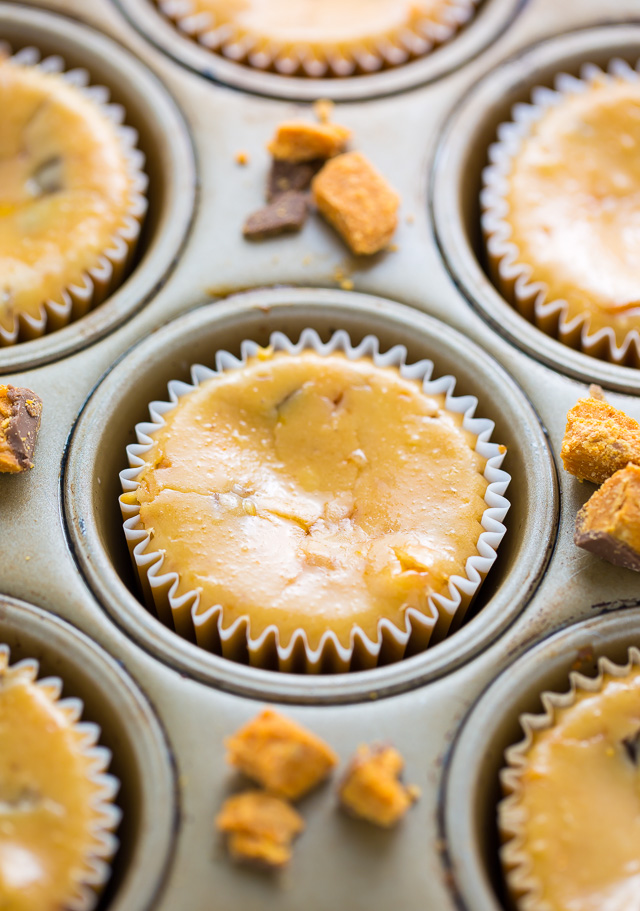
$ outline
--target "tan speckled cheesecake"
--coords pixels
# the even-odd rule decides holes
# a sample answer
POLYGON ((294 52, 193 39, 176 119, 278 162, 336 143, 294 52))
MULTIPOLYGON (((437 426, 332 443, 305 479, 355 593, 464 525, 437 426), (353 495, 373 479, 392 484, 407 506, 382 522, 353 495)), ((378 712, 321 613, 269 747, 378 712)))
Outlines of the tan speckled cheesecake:
POLYGON ((487 571, 505 526, 495 526, 496 537, 484 538, 488 515, 501 520, 507 505, 493 484, 509 477, 496 471, 505 449, 478 441, 478 435, 442 385, 423 383, 425 362, 400 369, 386 358, 354 357, 352 348, 325 351, 314 333, 315 348, 286 349, 280 336, 268 350, 254 346, 241 365, 208 377, 165 409, 160 423, 137 427, 142 445, 128 450, 133 468, 123 474, 125 531, 147 595, 163 620, 205 647, 230 657, 264 663, 277 652, 279 667, 294 665, 301 647, 311 666, 366 664, 402 655, 446 634, 456 612, 463 613, 480 581, 473 568, 477 560, 481 575, 487 571))
POLYGON ((624 668, 602 658, 597 679, 571 673, 571 690, 565 694, 545 693, 542 698, 546 714, 521 718, 526 740, 507 750, 507 766, 500 775, 507 796, 499 806, 499 826, 503 843, 501 854, 507 885, 518 911, 629 911, 637 906, 640 881, 640 652, 630 649, 630 663, 624 668))
POLYGON ((112 802, 119 783, 104 772, 110 760, 110 752, 95 745, 100 733, 96 725, 79 722, 83 704, 77 699, 59 699, 63 683, 57 678, 37 679, 38 663, 29 659, 9 667, 9 649, 0 645, 0 907, 16 911, 91 911, 109 874, 108 863, 118 844, 113 833, 121 814, 112 802))
POLYGON ((185 31, 213 51, 257 69, 271 69, 282 74, 314 77, 339 76, 371 72, 390 66, 396 66, 426 54, 436 46, 450 39, 473 15, 477 0, 350 0, 346 3, 340 0, 175 0, 156 0, 161 9, 185 31))
POLYGON ((22 52, 14 58, 0 59, 0 109, 3 115, 0 136, 0 346, 33 338, 65 325, 101 301, 122 279, 139 234, 146 203, 142 194, 146 186, 141 153, 135 149, 136 133, 120 124, 124 113, 119 106, 106 104, 106 89, 87 87, 84 71, 57 72, 45 61, 26 66, 22 61, 30 57, 22 52))

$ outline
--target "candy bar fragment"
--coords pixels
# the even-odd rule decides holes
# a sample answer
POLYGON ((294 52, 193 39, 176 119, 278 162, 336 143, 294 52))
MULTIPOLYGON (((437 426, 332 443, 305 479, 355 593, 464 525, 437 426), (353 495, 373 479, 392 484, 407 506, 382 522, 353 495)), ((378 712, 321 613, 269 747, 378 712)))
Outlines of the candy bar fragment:
POLYGON ((0 472, 17 473, 33 468, 32 460, 41 419, 42 407, 42 400, 30 390, 25 388, 18 388, 11 385, 0 385, 0 472))
POLYGON ((373 747, 363 746, 358 749, 347 770, 339 790, 339 796, 342 807, 350 814, 382 827, 391 827, 399 821, 419 796, 418 788, 405 786, 399 779, 404 766, 403 758, 395 748, 388 746, 373 747))
POLYGON ((274 159, 283 160, 293 163, 304 162, 319 158, 324 159, 330 158, 343 151, 351 135, 351 131, 344 127, 336 124, 326 123, 316 124, 303 121, 286 121, 279 124, 274 137, 267 147, 274 159))
POLYGON ((304 194, 296 192, 287 192, 277 197, 272 203, 249 216, 243 228, 244 237, 251 240, 261 240, 287 233, 300 231, 306 219, 308 208, 307 198, 304 194))
POLYGON ((215 820, 216 828, 227 836, 227 847, 232 858, 237 861, 249 863, 271 869, 280 869, 288 863, 292 854, 291 846, 294 838, 304 830, 304 820, 286 801, 260 791, 250 791, 227 798, 215 820))
POLYGON ((599 485, 630 463, 640 464, 640 423, 601 399, 592 397, 580 400, 568 413, 566 429, 561 454, 565 469, 580 480, 589 480, 599 485))
POLYGON ((583 548, 615 565, 640 572, 640 467, 630 464, 611 476, 592 496, 578 513, 574 539, 577 546, 583 548))

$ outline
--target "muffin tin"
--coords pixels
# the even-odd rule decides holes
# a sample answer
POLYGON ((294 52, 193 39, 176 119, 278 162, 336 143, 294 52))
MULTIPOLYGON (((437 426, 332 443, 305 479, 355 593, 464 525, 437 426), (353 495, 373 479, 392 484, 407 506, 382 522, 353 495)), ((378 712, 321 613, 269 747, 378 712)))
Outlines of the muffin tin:
POLYGON ((600 0, 483 1, 476 21, 430 58, 397 69, 340 83, 257 76, 233 65, 216 68, 159 16, 148 0, 50 0, 34 5, 0 3, 0 32, 15 48, 32 44, 90 70, 93 80, 107 84, 140 133, 151 179, 149 221, 138 262, 130 278, 102 307, 58 333, 0 352, 0 381, 33 387, 45 402, 35 470, 24 476, 0 476, 0 632, 15 651, 20 643, 78 692, 114 754, 114 772, 123 780, 123 846, 102 908, 250 911, 272 904, 283 910, 384 909, 398 902, 407 910, 499 909, 494 846, 485 836, 496 797, 496 772, 506 739, 517 736, 517 715, 574 660, 578 647, 623 649, 640 630, 638 576, 609 566, 572 546, 572 521, 591 490, 565 474, 557 462, 566 413, 593 379, 606 386, 610 402, 640 419, 639 372, 592 360, 548 339, 502 302, 478 264, 477 189, 487 147, 508 106, 561 67, 576 71, 580 60, 640 59, 640 26, 619 24, 637 14, 636 0, 614 0, 603 25, 600 0), (373 331, 385 346, 402 341, 413 357, 432 356, 437 373, 457 376, 457 391, 474 393, 509 449, 505 467, 512 475, 507 534, 470 619, 458 632, 422 655, 377 670, 314 679, 251 669, 203 653, 162 626, 138 602, 118 513, 118 475, 136 422, 146 417, 147 404, 196 361, 212 364, 218 348, 237 349, 243 337, 264 341, 275 328, 292 335, 311 325, 324 336, 343 326, 355 339, 373 331), (407 779, 422 787, 422 798, 395 832, 377 831, 337 814, 331 789, 322 790, 303 803, 307 826, 288 872, 276 879, 231 866, 213 831, 212 819, 234 780, 224 763, 222 740, 267 702, 285 705, 284 711, 327 739, 345 762, 360 742, 391 740, 407 758, 407 779), (242 221, 261 204, 268 160, 264 145, 278 121, 309 109, 294 102, 329 95, 340 99, 334 119, 353 129, 357 141, 403 197, 396 251, 367 260, 352 257, 320 219, 312 219, 300 235, 249 246, 241 238, 242 221), (565 627, 496 682, 462 728, 460 722, 483 689, 523 651, 565 627), (357 294, 335 288, 345 277, 353 281, 357 294), (234 161, 239 150, 250 154, 246 168, 234 161), (154 711, 128 677, 143 688, 154 711))

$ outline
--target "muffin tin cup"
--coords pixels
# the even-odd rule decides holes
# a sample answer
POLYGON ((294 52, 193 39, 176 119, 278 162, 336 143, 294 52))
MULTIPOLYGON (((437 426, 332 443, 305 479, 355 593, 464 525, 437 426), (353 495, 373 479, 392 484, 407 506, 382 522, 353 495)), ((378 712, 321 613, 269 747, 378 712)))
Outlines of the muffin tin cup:
POLYGON ((96 596, 123 627, 154 654, 200 680, 244 692, 299 702, 327 702, 369 698, 372 692, 393 692, 434 678, 470 658, 518 615, 533 590, 553 546, 557 503, 555 473, 541 428, 525 397, 491 358, 455 331, 411 309, 380 299, 358 294, 305 289, 256 292, 202 307, 171 323, 135 348, 109 375, 88 402, 71 438, 63 483, 67 528, 77 560, 96 596), (227 661, 179 637, 150 614, 135 597, 136 585, 116 505, 124 444, 131 439, 127 431, 144 418, 148 402, 162 396, 170 379, 188 379, 189 364, 211 361, 219 348, 237 353, 246 337, 265 345, 274 329, 296 338, 306 328, 313 327, 325 341, 333 335, 337 326, 344 328, 356 345, 373 330, 385 350, 401 343, 408 349, 410 361, 433 357, 437 373, 455 372, 457 393, 479 392, 479 411, 496 423, 495 436, 507 445, 509 472, 519 479, 515 498, 510 495, 517 533, 506 535, 496 562, 473 606, 474 617, 452 635, 420 654, 390 665, 321 678, 268 671, 227 661), (538 492, 543 487, 551 494, 541 505, 538 492))
MULTIPOLYGON (((142 35, 167 54, 206 78, 221 82, 242 90, 271 97, 311 102, 321 98, 330 98, 336 101, 361 100, 400 92, 443 77, 479 54, 505 30, 516 16, 526 0, 484 0, 474 9, 478 0, 461 0, 452 4, 453 31, 451 25, 432 30, 428 40, 438 43, 435 48, 422 56, 402 62, 398 55, 403 54, 388 44, 383 51, 395 65, 380 72, 369 72, 370 68, 378 64, 379 54, 362 53, 357 75, 345 75, 354 62, 346 58, 336 59, 333 69, 341 72, 331 78, 318 78, 320 60, 309 61, 308 69, 311 74, 303 77, 290 74, 302 68, 299 59, 287 63, 288 75, 249 66, 211 50, 198 40, 199 33, 207 31, 206 16, 188 17, 188 0, 164 0, 163 4, 169 15, 164 15, 153 0, 116 0, 122 11, 142 35), (182 28, 173 23, 182 20, 182 28)), ((231 53, 242 58, 242 47, 237 47, 231 53)), ((415 44, 416 52, 422 42, 415 44)))
POLYGON ((395 32, 373 35, 350 48, 337 44, 322 50, 308 46, 283 45, 257 32, 253 34, 234 23, 217 23, 212 12, 201 10, 199 0, 157 0, 158 6, 180 31, 212 52, 259 71, 275 72, 281 75, 314 78, 336 77, 341 78, 372 73, 386 68, 399 66, 430 53, 437 47, 451 40, 462 27, 473 17, 478 0, 447 0, 443 9, 424 12, 395 32))
POLYGON ((567 709, 574 705, 578 697, 585 694, 595 694, 601 691, 606 678, 624 678, 640 665, 640 651, 634 647, 630 647, 626 665, 615 664, 606 657, 600 657, 597 663, 598 673, 596 677, 589 677, 576 671, 569 673, 569 690, 561 693, 545 691, 540 698, 545 711, 541 714, 524 714, 519 718, 525 739, 506 750, 505 757, 506 764, 500 775, 503 792, 507 795, 498 806, 500 835, 503 842, 501 856, 508 887, 512 896, 518 896, 522 907, 532 911, 545 911, 546 904, 543 899, 541 885, 534 876, 527 853, 522 813, 517 807, 522 791, 522 777, 526 772, 528 761, 527 755, 537 734, 553 727, 556 710, 567 709))
POLYGON ((124 493, 120 500, 126 539, 148 603, 154 604, 160 620, 201 647, 232 660, 240 660, 258 667, 276 667, 282 671, 345 673, 353 669, 373 668, 382 661, 396 661, 427 648, 431 642, 442 641, 454 623, 459 625, 497 555, 496 551, 506 531, 503 521, 510 505, 504 495, 511 477, 501 469, 506 447, 490 442, 494 423, 474 416, 478 402, 474 396, 455 397, 455 378, 448 376, 432 379, 434 364, 429 359, 407 364, 407 348, 398 345, 383 353, 378 338, 368 334, 355 348, 345 330, 337 330, 325 344, 314 329, 304 328, 297 343, 278 331, 271 334, 268 344, 273 350, 295 355, 306 349, 324 357, 340 351, 350 360, 369 358, 378 368, 395 367, 403 378, 420 381, 425 395, 443 397, 446 410, 463 416, 462 429, 475 436, 474 450, 486 460, 484 475, 488 485, 484 497, 486 506, 481 522, 483 530, 477 543, 477 553, 466 561, 465 576, 453 575, 448 582, 448 593, 428 596, 426 612, 407 608, 403 629, 386 619, 379 620, 375 641, 356 625, 352 630, 348 647, 331 631, 324 632, 317 647, 312 648, 304 629, 295 630, 287 643, 282 644, 278 628, 271 624, 258 638, 252 634, 250 618, 244 615, 231 624, 225 621, 224 605, 202 605, 199 591, 181 591, 179 573, 163 571, 164 552, 150 551, 151 536, 140 520, 140 507, 135 497, 141 471, 146 467, 145 454, 153 448, 153 434, 166 424, 165 417, 199 384, 226 372, 240 369, 261 350, 256 342, 243 340, 240 347, 240 360, 226 351, 215 352, 216 371, 199 364, 190 367, 191 385, 176 380, 169 383, 169 401, 153 401, 149 406, 151 421, 136 425, 138 443, 127 446, 130 468, 119 473, 124 493))
POLYGON ((92 844, 79 867, 72 871, 74 881, 73 890, 66 898, 65 905, 76 911, 91 911, 110 876, 109 862, 117 851, 118 841, 114 833, 121 819, 122 812, 113 802, 119 788, 118 780, 106 772, 111 760, 111 752, 98 744, 101 729, 94 722, 80 721, 83 711, 82 700, 77 698, 60 698, 65 683, 58 677, 39 677, 39 666, 36 659, 26 658, 10 664, 10 647, 0 641, 0 673, 2 680, 8 683, 12 681, 35 685, 44 700, 54 705, 57 713, 68 723, 73 734, 74 747, 85 763, 86 774, 94 789, 90 805, 96 815, 91 827, 92 844))
POLYGON ((70 79, 84 85, 87 72, 89 87, 84 87, 118 121, 125 110, 130 127, 117 126, 137 173, 136 182, 140 191, 149 176, 148 208, 140 235, 140 223, 146 204, 141 194, 107 256, 84 282, 70 287, 61 302, 46 306, 46 327, 37 320, 24 319, 0 343, 0 373, 31 368, 69 354, 104 336, 139 309, 172 267, 184 241, 193 215, 195 200, 195 162, 190 138, 185 122, 168 92, 144 66, 116 43, 87 26, 42 10, 0 2, 0 34, 5 48, 12 48, 17 59, 34 64, 39 53, 44 65, 66 70, 70 79), (135 133, 138 137, 137 148, 132 148, 135 133), (145 174, 139 172, 143 157, 145 174))
MULTIPOLYGON (((438 245, 451 275, 468 300, 495 330, 532 357, 588 384, 594 382, 609 388, 636 395, 640 392, 640 370, 594 357, 575 349, 537 328, 508 301, 516 276, 504 280, 504 297, 492 282, 490 263, 484 264, 484 246, 480 229, 481 220, 480 199, 483 169, 487 163, 486 151, 495 139, 499 124, 509 120, 515 104, 530 102, 533 87, 550 87, 559 72, 577 78, 587 62, 604 70, 614 57, 634 66, 640 54, 640 26, 633 24, 615 24, 594 28, 587 28, 551 38, 522 50, 487 74, 455 107, 444 129, 436 154, 430 181, 430 207, 438 245)), ((535 300, 525 294, 520 305, 530 316, 535 300)), ((543 325, 550 332, 555 318, 543 325)), ((577 339, 569 334, 567 341, 572 344, 577 339)), ((598 349, 593 352, 602 355, 603 351, 598 349)))
MULTIPOLYGON (((470 911, 502 911, 508 903, 499 858, 501 840, 496 821, 497 808, 502 796, 501 778, 513 787, 513 769, 505 769, 505 755, 520 767, 532 731, 547 727, 554 708, 572 705, 577 691, 597 692, 605 675, 622 676, 640 661, 640 654, 634 646, 640 632, 640 608, 627 607, 566 628, 554 634, 523 655, 490 685, 467 715, 448 754, 440 791, 439 820, 443 846, 443 856, 457 905, 470 911)), ((518 885, 528 893, 532 886, 525 871, 524 881, 518 876, 518 885)), ((530 907, 536 908, 535 895, 529 895, 530 907)))
POLYGON ((522 259, 521 252, 511 240, 511 228, 508 222, 508 178, 515 157, 536 124, 553 108, 562 103, 563 96, 569 97, 585 91, 592 85, 619 82, 640 85, 640 74, 623 60, 613 59, 605 71, 590 62, 582 65, 579 79, 563 72, 556 76, 553 90, 539 86, 532 90, 530 104, 518 104, 514 106, 511 120, 498 126, 498 141, 489 148, 489 164, 483 173, 483 189, 481 194, 482 226, 486 241, 490 271, 498 288, 519 312, 544 332, 558 339, 564 344, 613 363, 636 368, 640 366, 640 331, 636 328, 621 335, 612 327, 591 330, 591 316, 587 313, 577 314, 571 311, 568 301, 550 298, 547 285, 534 279, 535 270, 522 259))
POLYGON ((165 736, 149 703, 119 664, 86 636, 50 613, 18 600, 0 594, 0 663, 6 660, 6 647, 11 652, 12 671, 34 676, 38 669, 42 679, 38 683, 55 699, 63 689, 60 705, 75 720, 84 706, 83 717, 93 723, 82 722, 77 728, 86 739, 87 754, 95 765, 97 780, 111 799, 117 792, 116 805, 104 805, 105 829, 98 835, 103 845, 81 892, 69 907, 90 908, 95 902, 95 889, 105 885, 104 908, 108 902, 109 911, 150 911, 171 862, 177 818, 177 806, 173 762, 165 736), (109 877, 106 863, 117 845, 109 830, 114 828, 119 819, 118 838, 120 845, 113 859, 109 877), (111 756, 109 776, 101 772, 111 756), (91 746, 100 733, 100 747, 91 746))
POLYGON ((144 156, 136 146, 138 136, 136 130, 125 124, 126 113, 123 107, 109 102, 109 91, 105 86, 89 85, 89 72, 80 68, 67 70, 63 58, 58 55, 43 58, 36 47, 27 47, 7 57, 8 63, 21 67, 33 67, 44 73, 56 74, 67 84, 76 88, 89 101, 100 108, 104 118, 111 123, 118 140, 122 156, 126 163, 129 182, 129 206, 105 249, 97 256, 95 264, 79 275, 78 279, 61 290, 55 299, 42 301, 37 317, 19 310, 14 317, 13 326, 8 330, 0 324, 0 347, 38 338, 50 332, 58 330, 79 318, 103 301, 122 282, 133 259, 147 205, 145 194, 148 182, 144 169, 144 156))

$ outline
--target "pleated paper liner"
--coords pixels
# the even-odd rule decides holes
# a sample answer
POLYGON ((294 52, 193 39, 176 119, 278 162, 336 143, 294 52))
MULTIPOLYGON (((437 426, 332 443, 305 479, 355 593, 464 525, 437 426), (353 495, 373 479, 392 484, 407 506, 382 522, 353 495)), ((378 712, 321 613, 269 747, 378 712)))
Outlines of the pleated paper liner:
POLYGON ((489 148, 489 164, 483 172, 483 188, 481 193, 482 227, 486 242, 490 272, 497 288, 518 311, 542 331, 569 346, 586 354, 618 364, 634 367, 640 367, 640 305, 618 316, 614 313, 609 314, 611 325, 591 327, 592 313, 579 312, 564 299, 553 299, 546 284, 536 278, 535 267, 523 261, 521 251, 511 239, 512 229, 509 220, 509 178, 514 160, 539 121, 551 110, 578 93, 584 93, 600 86, 611 86, 617 83, 637 85, 640 104, 640 75, 625 62, 617 59, 611 61, 606 72, 592 64, 584 64, 580 79, 562 72, 556 76, 554 89, 539 86, 533 89, 530 103, 518 103, 512 108, 512 121, 501 124, 498 129, 498 141, 489 148))
MULTIPOLYGON (((569 673, 569 689, 566 693, 545 692, 540 696, 545 711, 541 714, 523 714, 519 719, 525 738, 505 751, 506 764, 500 775, 504 798, 498 806, 498 826, 502 843, 500 853, 507 887, 514 906, 519 911, 549 911, 549 905, 543 896, 544 886, 535 875, 525 832, 527 817, 525 808, 520 805, 530 765, 528 755, 537 738, 540 734, 553 728, 558 712, 572 707, 581 699, 600 693, 610 680, 626 678, 640 669, 640 651, 632 646, 628 652, 628 662, 625 666, 618 665, 605 657, 599 659, 597 677, 588 677, 576 671, 569 673)), ((607 835, 603 830, 601 850, 607 852, 607 835)), ((562 824, 562 806, 558 808, 558 825, 562 824)), ((575 770, 576 775, 581 776, 579 764, 575 770)), ((590 800, 590 794, 585 791, 584 800, 590 800)), ((640 722, 640 707, 637 716, 640 722)))
MULTIPOLYGON (((106 772, 111 760, 110 750, 98 745, 101 730, 96 724, 80 721, 83 710, 82 700, 75 698, 60 699, 64 682, 55 676, 38 680, 39 666, 35 659, 26 659, 11 665, 9 646, 0 645, 0 688, 19 683, 37 689, 40 698, 57 717, 57 723, 68 727, 72 735, 73 749, 82 760, 83 773, 92 786, 90 805, 93 817, 88 828, 87 851, 80 864, 70 872, 71 890, 60 906, 71 911, 93 911, 100 893, 110 876, 110 862, 119 846, 114 832, 120 822, 121 812, 113 802, 119 788, 118 780, 106 772)), ((57 812, 64 812, 66 807, 58 807, 57 812)), ((20 730, 15 734, 20 739, 20 730)))
POLYGON ((227 625, 224 619, 224 605, 203 604, 197 591, 182 591, 177 572, 163 572, 164 553, 150 550, 150 533, 142 525, 136 495, 139 475, 146 464, 143 457, 153 446, 152 434, 165 424, 164 416, 201 383, 230 370, 239 369, 261 350, 254 341, 242 342, 240 360, 224 350, 216 353, 216 371, 197 364, 191 368, 192 385, 177 381, 169 383, 169 401, 150 403, 151 421, 136 425, 137 443, 127 447, 130 468, 120 473, 124 494, 120 497, 126 539, 147 602, 164 624, 209 651, 256 666, 302 672, 339 672, 376 666, 380 662, 393 661, 422 650, 445 637, 452 626, 460 625, 467 609, 496 558, 496 550, 505 532, 503 520, 510 504, 504 495, 511 477, 500 468, 506 449, 490 440, 494 422, 474 417, 478 399, 472 396, 454 396, 455 378, 448 376, 432 379, 433 363, 427 360, 406 364, 407 350, 400 344, 381 354, 378 340, 370 335, 354 348, 346 331, 337 331, 325 345, 313 329, 305 329, 296 345, 280 332, 273 333, 269 342, 274 351, 294 355, 308 348, 323 357, 339 351, 352 360, 367 358, 379 367, 397 367, 402 377, 422 380, 424 393, 442 398, 446 410, 463 415, 462 428, 476 437, 475 449, 486 461, 484 474, 487 484, 481 534, 477 543, 477 553, 466 560, 465 576, 450 576, 447 594, 432 594, 428 599, 428 614, 411 607, 405 610, 402 630, 386 619, 379 620, 375 642, 358 627, 353 628, 348 647, 341 643, 333 631, 327 630, 313 650, 303 629, 296 630, 287 643, 281 644, 279 630, 272 624, 258 637, 253 639, 247 616, 227 625))
POLYGON ((83 69, 66 70, 64 61, 59 55, 42 58, 37 48, 27 47, 12 56, 8 45, 0 43, 0 66, 12 65, 35 68, 74 87, 90 103, 99 107, 105 119, 112 124, 118 139, 129 180, 128 207, 104 251, 96 257, 95 264, 85 271, 80 272, 51 299, 43 300, 37 315, 18 311, 14 313, 12 325, 8 326, 0 321, 0 347, 34 339, 59 329, 83 316, 113 292, 123 280, 131 264, 147 207, 146 192, 148 180, 144 171, 144 154, 137 148, 138 136, 136 130, 125 124, 126 112, 120 104, 109 103, 109 91, 105 86, 89 86, 89 73, 83 69))
POLYGON ((450 40, 473 16, 478 0, 421 0, 412 3, 405 0, 386 0, 386 7, 381 8, 380 1, 360 0, 345 4, 342 0, 326 0, 312 7, 297 0, 270 0, 270 4, 251 2, 239 5, 231 0, 156 0, 160 9, 182 32, 213 52, 254 69, 272 71, 282 75, 314 78, 344 77, 375 72, 388 67, 396 67, 426 55, 436 47, 450 40))

